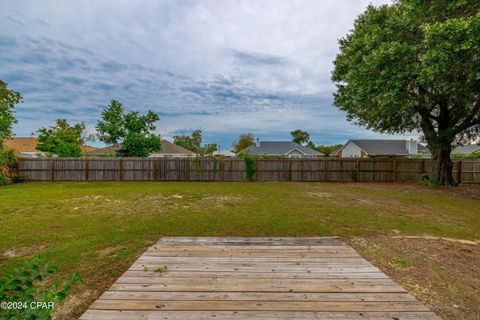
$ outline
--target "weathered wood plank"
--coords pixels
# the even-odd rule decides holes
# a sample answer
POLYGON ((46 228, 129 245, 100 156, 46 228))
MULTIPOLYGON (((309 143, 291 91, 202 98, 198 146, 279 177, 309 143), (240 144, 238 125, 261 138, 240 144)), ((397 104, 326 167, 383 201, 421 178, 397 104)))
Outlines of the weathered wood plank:
MULTIPOLYGON (((243 264, 239 263, 235 264, 228 264, 226 263, 213 265, 203 263, 196 265, 193 263, 188 265, 186 264, 174 264, 170 263, 166 264, 169 270, 180 271, 189 271, 193 272, 198 271, 234 272, 264 272, 281 273, 285 272, 306 273, 329 272, 376 272, 380 270, 376 267, 365 265, 367 266, 357 265, 357 266, 346 263, 347 264, 323 264, 323 266, 316 265, 312 266, 297 265, 285 266, 281 264, 243 264)), ((153 270, 162 265, 162 263, 144 262, 137 262, 129 269, 130 271, 153 270)))
POLYGON ((195 244, 200 245, 240 245, 244 246, 251 245, 286 246, 303 245, 303 246, 334 245, 346 245, 340 238, 336 237, 282 237, 233 237, 229 238, 207 237, 163 237, 156 244, 164 244, 168 243, 183 244, 187 243, 191 245, 195 244))
POLYGON ((231 300, 244 301, 325 301, 348 302, 354 301, 359 302, 365 301, 396 302, 417 302, 417 300, 407 293, 301 293, 279 292, 136 292, 114 291, 108 290, 99 298, 106 300, 123 300, 127 299, 136 300, 152 300, 171 301, 180 300, 184 301, 195 300, 208 300, 227 301, 231 300))
POLYGON ((145 254, 136 261, 141 262, 151 262, 179 264, 189 264, 193 263, 198 265, 200 260, 204 265, 219 263, 223 264, 234 263, 246 265, 247 264, 277 264, 281 263, 285 265, 303 265, 307 266, 312 265, 318 266, 332 264, 338 265, 340 264, 372 266, 360 256, 337 256, 328 254, 316 256, 279 257, 259 255, 259 257, 251 256, 213 256, 215 255, 208 256, 204 255, 200 256, 158 256, 145 254))
POLYGON ((354 319, 371 320, 441 320, 431 312, 333 312, 287 312, 265 311, 165 311, 135 311, 123 310, 119 311, 115 310, 88 310, 79 320, 174 320, 214 320, 275 320, 310 320, 314 319, 327 320, 350 320, 354 319))
POLYGON ((91 309, 115 310, 119 309, 132 310, 155 310, 178 311, 201 311, 203 310, 216 311, 299 311, 337 312, 374 311, 394 312, 397 311, 428 311, 423 305, 416 302, 382 302, 378 301, 370 302, 359 302, 351 301, 347 303, 342 302, 298 301, 220 301, 216 300, 190 301, 132 300, 109 300, 99 299, 92 305, 91 309))
POLYGON ((147 270, 127 271, 122 276, 137 277, 156 277, 179 278, 188 278, 231 277, 262 279, 277 279, 281 278, 298 279, 329 279, 333 278, 356 279, 375 279, 388 278, 384 273, 380 272, 332 272, 328 271, 324 272, 307 272, 303 273, 291 272, 240 272, 236 271, 228 272, 206 271, 181 271, 169 270, 168 272, 162 273, 155 272, 154 269, 147 270))
MULTIPOLYGON (((216 279, 220 281, 200 282, 194 283, 191 281, 186 281, 182 283, 178 281, 169 281, 147 284, 143 283, 123 283, 118 282, 111 286, 111 290, 124 291, 216 291, 251 292, 268 292, 275 291, 298 292, 392 292, 407 292, 397 285, 388 283, 368 282, 356 279, 352 280, 333 279, 323 283, 311 280, 304 282, 296 282, 290 281, 286 283, 272 283, 272 281, 259 282, 254 280, 250 281, 246 279, 230 279, 230 281, 221 281, 221 279, 216 279)), ((384 279, 374 279, 377 280, 386 280, 384 279)), ((180 278, 173 280, 182 280, 180 278)), ((129 280, 121 280, 129 282, 129 280)), ((299 281, 299 279, 294 280, 299 281)))

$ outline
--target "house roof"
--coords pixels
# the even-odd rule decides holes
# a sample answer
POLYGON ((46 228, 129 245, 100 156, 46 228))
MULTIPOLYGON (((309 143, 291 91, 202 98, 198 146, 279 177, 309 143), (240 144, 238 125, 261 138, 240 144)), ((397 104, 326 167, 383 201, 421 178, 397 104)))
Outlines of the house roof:
POLYGON ((259 148, 255 144, 248 147, 244 150, 247 153, 253 155, 286 155, 290 152, 296 149, 297 150, 305 155, 315 155, 319 156, 324 155, 317 151, 304 146, 294 142, 288 141, 261 141, 259 148))
POLYGON ((8 148, 13 149, 16 153, 29 152, 39 152, 36 148, 37 142, 38 142, 36 137, 32 136, 33 137, 20 137, 8 139, 3 140, 3 145, 8 148))
POLYGON ((162 143, 161 150, 157 152, 153 152, 156 154, 182 154, 195 155, 196 153, 173 143, 164 139, 162 139, 162 143))
POLYGON ((452 154, 469 154, 477 152, 480 152, 480 145, 474 144, 469 144, 471 145, 458 146, 452 150, 452 154))
MULTIPOLYGON (((371 155, 409 155, 406 144, 408 140, 395 140, 378 139, 374 140, 350 140, 343 146, 346 146, 350 141, 356 145, 368 154, 371 155)), ((421 144, 417 143, 418 153, 423 154, 428 154, 430 153, 429 149, 421 144)), ((337 153, 344 148, 342 147, 337 153)))
POLYGON ((94 151, 98 149, 99 148, 87 145, 85 145, 81 147, 81 151, 84 153, 89 153, 94 151))
POLYGON ((219 156, 233 157, 237 155, 233 152, 229 150, 219 150, 221 151, 216 151, 215 150, 214 155, 219 156))
POLYGON ((111 146, 107 146, 102 148, 98 148, 94 150, 88 151, 85 152, 89 155, 108 155, 115 154, 116 151, 122 148, 122 144, 117 147, 111 146))

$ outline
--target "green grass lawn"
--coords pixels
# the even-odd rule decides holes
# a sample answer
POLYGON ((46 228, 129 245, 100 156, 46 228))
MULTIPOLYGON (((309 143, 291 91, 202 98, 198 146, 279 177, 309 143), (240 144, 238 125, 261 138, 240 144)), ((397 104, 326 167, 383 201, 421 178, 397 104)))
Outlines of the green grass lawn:
POLYGON ((434 190, 414 185, 388 184, 278 183, 106 183, 23 183, 0 188, 0 274, 10 271, 14 265, 37 254, 61 270, 58 277, 78 271, 86 282, 76 290, 79 297, 76 305, 69 312, 71 317, 78 316, 98 294, 110 284, 150 245, 163 236, 323 236, 336 235, 348 239, 359 237, 388 236, 396 234, 411 235, 431 235, 472 240, 480 239, 480 200, 443 190, 434 190))

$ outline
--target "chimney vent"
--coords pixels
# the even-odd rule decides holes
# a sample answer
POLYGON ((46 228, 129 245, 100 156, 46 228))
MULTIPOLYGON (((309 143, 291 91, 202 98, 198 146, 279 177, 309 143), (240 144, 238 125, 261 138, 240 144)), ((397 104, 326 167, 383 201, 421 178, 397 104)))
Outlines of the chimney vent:
POLYGON ((411 139, 406 141, 407 146, 406 147, 409 155, 410 154, 418 154, 418 144, 416 140, 411 139))
POLYGON ((255 143, 256 147, 260 147, 260 141, 258 137, 257 137, 255 141, 255 143))

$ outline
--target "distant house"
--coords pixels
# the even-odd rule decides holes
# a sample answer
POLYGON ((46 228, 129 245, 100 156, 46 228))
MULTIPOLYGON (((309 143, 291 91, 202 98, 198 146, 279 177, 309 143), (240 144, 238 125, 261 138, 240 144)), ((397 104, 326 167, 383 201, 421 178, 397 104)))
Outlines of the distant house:
POLYGON ((216 151, 212 154, 215 156, 230 158, 236 157, 236 154, 233 152, 229 150, 219 150, 221 151, 216 151))
POLYGON ((18 156, 25 157, 40 157, 45 156, 45 153, 36 149, 38 141, 35 135, 33 134, 29 137, 17 137, 9 139, 4 139, 3 144, 6 148, 13 149, 18 156))
POLYGON ((180 146, 163 139, 162 141, 161 150, 157 152, 151 154, 149 157, 173 158, 186 158, 195 157, 196 153, 180 146))
MULTIPOLYGON (((149 157, 163 158, 180 158, 195 157, 196 153, 182 147, 174 144, 162 138, 161 150, 157 152, 152 153, 149 157)), ((123 148, 122 143, 117 146, 109 146, 102 148, 97 149, 91 152, 86 153, 90 156, 115 156, 121 153, 123 148)))
POLYGON ((336 156, 343 158, 359 158, 382 157, 430 157, 431 154, 428 148, 414 140, 349 140, 345 145, 336 151, 336 156))
POLYGON ((273 156, 293 158, 312 158, 324 156, 324 154, 317 151, 294 142, 288 141, 260 141, 258 138, 255 143, 240 152, 250 155, 257 156, 273 156))
POLYGON ((469 144, 471 145, 458 146, 452 150, 452 154, 457 155, 464 155, 466 156, 474 154, 480 154, 480 145, 474 144, 469 144))
POLYGON ((95 150, 87 151, 86 154, 88 156, 115 156, 116 154, 123 146, 121 144, 117 146, 108 146, 100 148, 96 148, 95 150))

